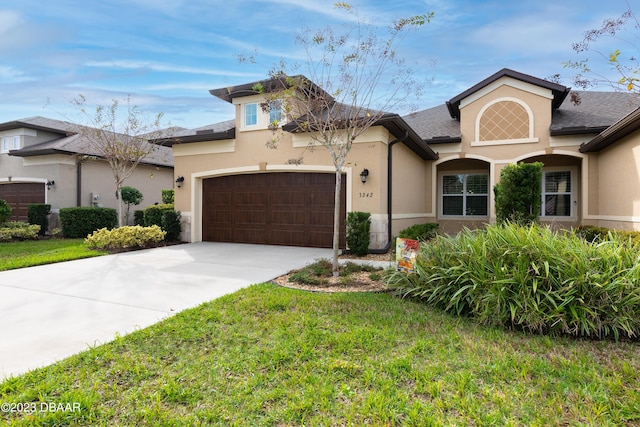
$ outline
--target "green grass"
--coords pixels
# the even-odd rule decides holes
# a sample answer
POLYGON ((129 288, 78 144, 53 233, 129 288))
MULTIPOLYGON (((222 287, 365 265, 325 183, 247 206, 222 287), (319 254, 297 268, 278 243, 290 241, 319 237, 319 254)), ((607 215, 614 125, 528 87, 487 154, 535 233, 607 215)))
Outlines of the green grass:
POLYGON ((321 294, 260 284, 181 313, 158 324, 47 367, 0 383, 0 403, 77 404, 79 412, 0 413, 0 424, 23 426, 57 425, 72 426, 213 426, 368 425, 378 426, 483 425, 581 425, 594 426, 639 425, 640 419, 640 352, 637 343, 581 340, 563 337, 534 336, 476 324, 471 319, 458 318, 427 308, 422 304, 379 293, 321 294))
POLYGON ((0 243, 0 271, 15 269, 91 257, 103 255, 108 253, 104 251, 90 250, 84 242, 84 239, 50 239, 46 240, 41 240, 9 242, 4 242, 0 243))

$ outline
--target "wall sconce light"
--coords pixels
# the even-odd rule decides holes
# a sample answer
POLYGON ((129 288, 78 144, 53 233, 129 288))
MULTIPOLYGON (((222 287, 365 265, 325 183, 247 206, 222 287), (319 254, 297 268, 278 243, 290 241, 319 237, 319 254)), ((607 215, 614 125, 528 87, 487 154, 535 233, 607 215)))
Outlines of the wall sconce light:
POLYGON ((46 184, 47 188, 47 190, 50 190, 52 186, 56 185, 54 180, 48 180, 46 184))
POLYGON ((177 188, 181 188, 183 184, 184 180, 184 178, 183 176, 179 176, 178 178, 177 176, 176 182, 175 180, 177 188))
POLYGON ((361 181, 363 184, 366 183, 369 173, 368 169, 365 168, 360 174, 361 181))

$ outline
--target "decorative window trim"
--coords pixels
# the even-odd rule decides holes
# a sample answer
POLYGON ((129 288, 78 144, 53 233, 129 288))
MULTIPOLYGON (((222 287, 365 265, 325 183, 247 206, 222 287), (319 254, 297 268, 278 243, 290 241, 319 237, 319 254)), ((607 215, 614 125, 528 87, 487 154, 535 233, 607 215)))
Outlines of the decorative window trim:
MULTIPOLYGON (((475 170, 455 171, 443 171, 438 173, 438 195, 439 203, 438 214, 441 219, 481 220, 482 219, 489 219, 491 208, 490 206, 491 200, 490 194, 491 188, 490 178, 491 179, 489 171, 483 170, 475 170), (444 193, 444 176, 463 175, 467 176, 474 175, 485 175, 487 178, 487 192, 475 194, 475 196, 485 196, 487 203, 487 213, 484 215, 467 215, 465 211, 466 201, 469 195, 469 194, 463 191, 461 195, 463 198, 463 215, 452 215, 444 214, 444 198, 447 197, 444 193)), ((464 185, 466 186, 466 177, 464 185)))
POLYGON ((510 97, 500 97, 484 105, 477 115, 475 122, 475 140, 470 143, 471 146, 484 146, 505 145, 516 144, 535 143, 539 142, 539 138, 534 137, 534 117, 533 112, 527 104, 518 98, 510 97), (526 138, 522 138, 503 140, 480 141, 480 122, 485 112, 492 106, 500 102, 515 102, 524 108, 527 113, 529 121, 529 136, 526 138))

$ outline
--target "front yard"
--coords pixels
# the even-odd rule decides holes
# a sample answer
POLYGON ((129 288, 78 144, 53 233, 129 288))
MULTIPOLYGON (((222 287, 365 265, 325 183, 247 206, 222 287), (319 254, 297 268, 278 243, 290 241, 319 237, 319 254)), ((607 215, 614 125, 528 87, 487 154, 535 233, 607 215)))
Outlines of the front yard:
POLYGON ((313 293, 262 283, 179 314, 159 324, 85 352, 54 365, 0 383, 1 421, 3 425, 191 426, 200 425, 275 426, 298 425, 553 425, 638 425, 640 421, 640 353, 637 343, 581 340, 524 334, 483 326, 427 308, 423 304, 397 298, 387 293, 313 293))
POLYGON ((88 249, 88 245, 84 243, 84 239, 62 239, 54 238, 46 240, 30 240, 11 242, 0 242, 0 271, 8 270, 53 263, 104 255, 105 251, 92 250, 88 249))

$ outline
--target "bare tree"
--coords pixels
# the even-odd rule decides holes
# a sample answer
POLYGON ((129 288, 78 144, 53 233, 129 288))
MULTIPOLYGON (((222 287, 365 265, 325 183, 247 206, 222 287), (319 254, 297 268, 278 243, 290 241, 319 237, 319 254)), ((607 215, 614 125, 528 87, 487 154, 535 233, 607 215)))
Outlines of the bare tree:
POLYGON ((139 108, 131 103, 130 97, 126 98, 125 111, 121 113, 121 102, 115 98, 109 106, 99 105, 93 110, 88 110, 86 106, 86 98, 80 95, 70 102, 77 110, 87 123, 87 126, 77 126, 76 131, 88 144, 88 152, 108 162, 113 174, 116 196, 118 203, 118 226, 124 225, 122 190, 123 184, 134 172, 140 162, 157 150, 158 146, 149 143, 148 140, 156 139, 167 136, 165 132, 161 127, 162 112, 148 120, 139 108))
MULTIPOLYGON (((604 84, 619 90, 640 93, 640 65, 638 54, 640 38, 638 32, 640 24, 627 1, 628 9, 618 17, 606 19, 599 28, 586 31, 582 40, 573 44, 573 50, 578 54, 594 53, 601 59, 601 63, 608 63, 618 76, 617 80, 611 79, 594 70, 592 63, 588 58, 564 63, 564 67, 578 70, 573 79, 575 85, 584 89, 604 84), (597 49, 597 43, 604 38, 614 38, 620 44, 618 48, 610 52, 603 52, 597 49)), ((579 102, 579 99, 574 99, 574 102, 579 102)))
MULTIPOLYGON (((380 27, 363 20, 349 3, 336 3, 336 7, 352 15, 351 23, 341 34, 333 27, 316 30, 305 29, 296 38, 296 43, 306 51, 306 63, 289 65, 282 61, 269 71, 270 79, 253 89, 266 95, 266 101, 261 105, 264 111, 281 111, 283 116, 279 119, 276 113, 270 125, 274 137, 266 145, 276 148, 283 132, 303 132, 311 138, 313 146, 322 146, 328 150, 335 168, 335 201, 333 239, 333 274, 338 275, 341 185, 342 173, 354 141, 368 129, 378 123, 392 111, 405 106, 409 98, 420 93, 423 85, 414 78, 415 72, 399 55, 397 49, 406 34, 411 30, 417 29, 433 18, 432 13, 399 19, 386 28, 386 33, 382 37, 380 27), (304 68, 305 76, 288 72, 304 68)), ((289 163, 301 163, 303 159, 294 159, 289 163)))

